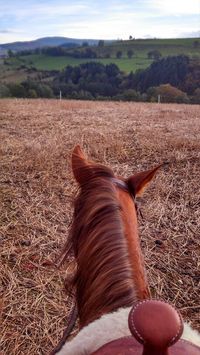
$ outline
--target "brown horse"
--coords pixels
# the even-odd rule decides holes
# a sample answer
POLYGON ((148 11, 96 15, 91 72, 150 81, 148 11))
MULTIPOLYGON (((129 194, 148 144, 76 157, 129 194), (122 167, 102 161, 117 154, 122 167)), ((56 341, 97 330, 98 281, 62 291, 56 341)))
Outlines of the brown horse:
POLYGON ((139 300, 148 299, 150 295, 145 273, 145 268, 138 235, 136 206, 135 199, 144 189, 154 176, 160 165, 151 170, 138 173, 127 179, 116 177, 110 168, 88 161, 81 150, 80 146, 76 146, 72 155, 72 168, 74 176, 80 187, 80 192, 75 201, 74 217, 70 234, 62 255, 62 261, 67 257, 70 242, 72 246, 77 264, 76 285, 76 298, 81 329, 103 316, 117 311, 122 308, 130 307, 139 300))

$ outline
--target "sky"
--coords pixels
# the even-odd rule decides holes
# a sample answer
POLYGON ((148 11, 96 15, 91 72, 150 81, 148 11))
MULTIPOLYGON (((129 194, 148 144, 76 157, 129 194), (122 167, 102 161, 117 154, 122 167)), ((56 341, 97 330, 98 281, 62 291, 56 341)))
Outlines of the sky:
POLYGON ((107 0, 11 0, 0 0, 0 44, 17 41, 33 40, 41 37, 58 36, 62 36, 71 38, 98 39, 128 39, 130 35, 134 38, 151 38, 200 37, 200 0, 119 0, 117 1, 107 0))

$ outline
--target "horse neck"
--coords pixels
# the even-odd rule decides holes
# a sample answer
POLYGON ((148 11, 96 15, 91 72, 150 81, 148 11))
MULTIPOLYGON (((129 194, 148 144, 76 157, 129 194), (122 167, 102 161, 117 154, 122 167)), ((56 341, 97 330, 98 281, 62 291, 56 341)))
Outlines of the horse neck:
POLYGON ((150 297, 150 293, 147 281, 145 268, 144 264, 143 253, 142 255, 138 231, 137 217, 136 210, 132 198, 127 193, 122 190, 118 189, 118 196, 122 208, 121 213, 123 223, 124 233, 127 242, 128 248, 129 257, 131 265, 132 275, 134 282, 137 298, 140 300, 150 297))
POLYGON ((103 179, 102 184, 93 184, 93 194, 89 191, 81 196, 78 203, 78 208, 79 212, 74 223, 74 244, 78 267, 77 278, 77 300, 80 322, 80 326, 83 327, 101 316, 116 310, 121 307, 128 307, 133 305, 137 300, 147 297, 147 288, 137 232, 137 219, 133 202, 127 193, 117 190, 113 184, 108 181, 103 179))

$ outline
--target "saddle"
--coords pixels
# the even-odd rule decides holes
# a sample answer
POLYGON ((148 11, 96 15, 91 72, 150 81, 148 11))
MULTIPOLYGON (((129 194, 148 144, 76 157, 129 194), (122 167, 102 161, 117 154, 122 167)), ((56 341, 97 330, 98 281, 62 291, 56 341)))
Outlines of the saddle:
POLYGON ((154 300, 146 300, 138 303, 130 311, 128 320, 129 326, 132 336, 121 338, 110 342, 91 354, 94 355, 200 355, 200 347, 197 346, 188 341, 181 339, 180 338, 183 332, 183 321, 181 315, 169 304, 162 301, 154 300))

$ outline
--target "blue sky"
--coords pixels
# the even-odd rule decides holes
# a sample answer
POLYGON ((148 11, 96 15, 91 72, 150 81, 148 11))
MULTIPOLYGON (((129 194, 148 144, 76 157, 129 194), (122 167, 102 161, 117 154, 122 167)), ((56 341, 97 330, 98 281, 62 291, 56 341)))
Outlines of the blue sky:
POLYGON ((0 0, 0 43, 28 40, 49 36, 63 36, 73 38, 116 39, 128 39, 130 34, 136 38, 146 38, 151 37, 164 38, 200 36, 200 0, 134 0, 130 1, 124 0, 113 1, 105 0, 98 1, 88 0, 6 0, 0 0))

